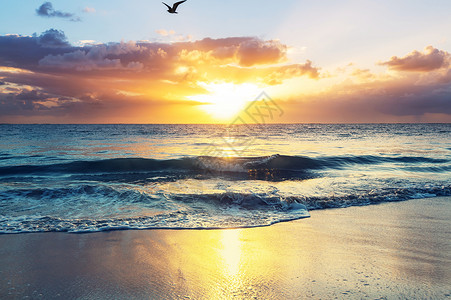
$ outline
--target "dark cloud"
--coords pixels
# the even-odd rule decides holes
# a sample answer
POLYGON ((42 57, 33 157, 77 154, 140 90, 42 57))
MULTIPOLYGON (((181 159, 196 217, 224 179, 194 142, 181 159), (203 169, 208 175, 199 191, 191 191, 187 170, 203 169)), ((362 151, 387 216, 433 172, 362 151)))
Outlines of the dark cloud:
POLYGON ((34 114, 40 111, 48 111, 50 108, 43 104, 48 101, 49 96, 44 93, 34 90, 20 90, 20 92, 14 93, 4 93, 0 94, 0 106, 2 111, 1 115, 15 115, 19 114, 24 115, 34 114))
POLYGON ((314 95, 308 95, 294 98, 284 103, 285 118, 291 121, 335 123, 348 123, 359 122, 363 123, 384 122, 437 122, 451 122, 451 87, 443 85, 425 86, 415 86, 412 82, 376 82, 338 86, 333 88, 329 91, 314 95))
POLYGON ((388 114, 400 116, 421 116, 428 113, 437 114, 447 114, 451 115, 451 90, 442 90, 431 87, 423 88, 423 89, 413 94, 404 95, 399 97, 393 96, 389 98, 381 99, 377 106, 380 111, 388 114))
POLYGON ((117 69, 121 67, 121 63, 120 59, 110 59, 105 57, 105 49, 106 48, 98 46, 90 49, 89 51, 77 50, 73 52, 57 55, 49 55, 40 60, 39 63, 40 66, 44 66, 60 68, 65 69, 74 69, 78 71, 89 71, 97 69, 117 69))
POLYGON ((341 98, 341 102, 347 104, 346 107, 352 112, 357 113, 361 110, 364 110, 364 106, 370 108, 372 112, 377 113, 394 116, 412 116, 416 117, 423 116, 427 114, 447 114, 451 115, 451 86, 445 84, 435 83, 431 85, 416 85, 413 78, 412 81, 408 80, 396 80, 389 82, 376 82, 344 87, 342 91, 337 91, 337 98, 341 98))
MULTIPOLYGON (((75 47, 68 44, 67 39, 63 32, 55 29, 50 29, 38 36, 22 36, 16 35, 0 36, 0 63, 8 63, 12 66, 26 68, 32 70, 42 70, 45 66, 47 70, 65 70, 92 71, 102 69, 124 69, 152 71, 152 73, 164 72, 172 70, 180 65, 199 67, 203 62, 212 67, 219 67, 234 64, 244 67, 249 67, 257 65, 266 66, 264 65, 278 64, 286 59, 286 52, 287 46, 275 41, 264 41, 257 38, 249 37, 214 39, 207 38, 199 41, 174 43, 128 42, 88 45, 81 47, 75 47)), ((313 78, 317 71, 309 64, 310 72, 313 78)))
POLYGON ((391 69, 399 71, 406 71, 427 72, 439 69, 449 67, 451 60, 451 54, 445 51, 437 49, 431 46, 427 46, 422 53, 416 50, 401 58, 394 56, 388 61, 380 63, 380 65, 384 65, 389 67, 391 69))
POLYGON ((65 35, 63 31, 58 30, 54 29, 50 29, 42 33, 38 38, 38 42, 41 46, 48 47, 68 47, 70 46, 65 35))
POLYGON ((55 17, 68 19, 71 21, 80 21, 81 19, 73 13, 69 13, 60 11, 54 9, 52 3, 50 2, 45 2, 37 9, 36 10, 36 14, 43 17, 55 17))
POLYGON ((0 65, 21 68, 29 70, 37 69, 38 61, 47 55, 51 54, 55 55, 69 51, 73 51, 75 49, 69 45, 63 32, 54 29, 50 29, 38 36, 35 34, 32 36, 8 35, 4 36, 0 36, 0 65))
POLYGON ((126 98, 120 95, 112 93, 97 94, 95 93, 87 93, 83 94, 77 98, 46 93, 35 90, 22 90, 15 93, 0 93, 0 122, 17 122, 18 119, 27 122, 47 122, 57 120, 62 123, 73 122, 92 123, 99 122, 103 123, 108 122, 122 122, 126 123, 135 122, 143 122, 143 120, 156 120, 159 122, 163 122, 168 113, 168 107, 176 105, 187 110, 191 107, 198 105, 198 103, 191 101, 174 101, 168 104, 167 101, 150 99, 147 97, 130 97, 126 98), (142 116, 138 120, 138 115, 144 111, 148 113, 142 116))
POLYGON ((446 83, 451 83, 451 69, 449 70, 448 70, 446 74, 440 79, 441 82, 446 83))

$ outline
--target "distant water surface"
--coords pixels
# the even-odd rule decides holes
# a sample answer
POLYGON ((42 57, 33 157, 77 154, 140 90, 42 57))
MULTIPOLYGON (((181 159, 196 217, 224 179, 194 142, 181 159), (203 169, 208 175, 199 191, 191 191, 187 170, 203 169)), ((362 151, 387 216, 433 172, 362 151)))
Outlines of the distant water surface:
POLYGON ((308 210, 369 204, 418 198, 451 195, 451 124, 393 124, 341 125, 283 124, 227 127, 223 125, 0 125, 0 233, 55 231, 84 232, 124 229, 167 228, 179 229, 247 227, 262 226, 309 216, 308 210))

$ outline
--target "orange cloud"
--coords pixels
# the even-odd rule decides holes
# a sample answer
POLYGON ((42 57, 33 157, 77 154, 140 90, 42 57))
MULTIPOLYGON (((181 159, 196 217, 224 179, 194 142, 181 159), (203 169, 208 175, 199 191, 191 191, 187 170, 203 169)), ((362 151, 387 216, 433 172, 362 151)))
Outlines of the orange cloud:
POLYGON ((155 32, 162 36, 167 36, 176 34, 175 33, 175 31, 173 30, 168 30, 170 31, 163 29, 158 29, 160 30, 155 30, 155 32))
POLYGON ((372 79, 375 77, 374 73, 373 75, 369 69, 361 69, 357 68, 352 71, 351 75, 360 79, 367 80, 372 79))
POLYGON ((324 73, 309 60, 302 63, 287 63, 287 46, 278 41, 267 41, 252 37, 236 37, 167 43, 157 42, 125 42, 74 46, 69 44, 63 32, 52 29, 40 35, 26 36, 14 35, 0 36, 0 122, 70 122, 109 123, 114 122, 137 123, 194 123, 215 121, 203 113, 200 108, 204 103, 188 100, 191 95, 208 95, 209 91, 205 89, 205 83, 229 83, 238 85, 248 83, 258 87, 285 89, 284 83, 292 86, 285 99, 278 99, 285 107, 287 122, 371 122, 414 121, 423 117, 441 115, 440 122, 451 116, 451 82, 450 53, 430 47, 423 52, 414 51, 402 58, 394 57, 384 64, 392 70, 413 72, 374 74, 368 69, 345 70, 335 78, 325 78, 324 73), (316 93, 302 95, 302 85, 296 86, 297 80, 306 84, 322 84, 331 80, 335 85, 324 86, 316 93), (336 83, 340 76, 345 77, 342 83, 336 83))
POLYGON ((269 64, 278 63, 286 60, 287 46, 282 44, 277 41, 263 41, 256 39, 251 39, 241 42, 236 52, 236 56, 240 65, 243 66, 249 66, 265 64, 269 64))
POLYGON ((380 65, 384 65, 394 70, 402 71, 427 72, 443 68, 446 68, 450 66, 451 58, 451 54, 445 51, 440 50, 435 48, 431 46, 427 46, 422 53, 416 50, 401 58, 394 56, 388 61, 380 63, 380 65))
POLYGON ((342 81, 315 93, 293 96, 282 104, 286 113, 285 122, 353 123, 394 122, 451 122, 451 70, 447 71, 445 76, 441 72, 414 72, 392 75, 388 73, 373 74, 369 69, 361 69, 355 68, 345 75, 342 81))
POLYGON ((318 71, 310 62, 303 64, 280 65, 286 58, 286 46, 276 41, 265 41, 251 37, 212 39, 207 38, 199 41, 166 43, 136 42, 128 42, 75 46, 69 45, 63 32, 52 29, 39 36, 0 36, 0 78, 4 87, 0 92, 0 117, 2 121, 9 116, 48 117, 58 118, 65 115, 77 120, 97 117, 125 120, 121 113, 135 111, 134 115, 142 115, 142 111, 148 111, 148 115, 158 107, 160 113, 164 115, 165 108, 175 107, 192 112, 183 115, 195 115, 196 105, 202 104, 186 100, 188 95, 203 94, 206 90, 198 83, 216 81, 242 83, 247 82, 266 84, 281 84, 286 79, 302 76, 317 77, 318 71))
POLYGON ((311 78, 318 79, 319 75, 319 69, 312 66, 312 62, 309 60, 304 64, 296 64, 277 67, 271 69, 268 75, 266 75, 262 81, 267 84, 271 85, 275 85, 282 84, 284 80, 302 76, 307 74, 311 78))

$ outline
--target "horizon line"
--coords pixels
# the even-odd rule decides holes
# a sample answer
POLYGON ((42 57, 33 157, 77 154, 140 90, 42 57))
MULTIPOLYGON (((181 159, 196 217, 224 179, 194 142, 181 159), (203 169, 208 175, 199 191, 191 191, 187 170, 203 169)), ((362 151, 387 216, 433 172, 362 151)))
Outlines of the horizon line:
POLYGON ((451 120, 450 122, 366 122, 333 122, 329 123, 319 122, 296 122, 264 123, 263 124, 257 123, 236 124, 226 123, 1 123, 0 121, 0 125, 239 125, 247 126, 250 125, 262 125, 260 126, 269 125, 371 125, 394 124, 451 124, 451 120))

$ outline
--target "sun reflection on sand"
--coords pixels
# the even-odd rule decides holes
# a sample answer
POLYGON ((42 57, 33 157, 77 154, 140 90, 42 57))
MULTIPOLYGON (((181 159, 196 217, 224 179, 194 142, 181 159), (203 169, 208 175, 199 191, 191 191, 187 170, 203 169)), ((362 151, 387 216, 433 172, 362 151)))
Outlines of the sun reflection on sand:
POLYGON ((242 247, 240 237, 241 230, 225 230, 221 232, 222 236, 221 240, 222 246, 220 253, 223 259, 224 265, 224 270, 227 274, 229 276, 235 277, 239 276, 241 265, 242 247))
POLYGON ((0 243, 6 251, 0 257, 0 298, 37 298, 37 292, 42 293, 42 298, 54 298, 59 292, 62 299, 307 299, 330 299, 399 298, 399 294, 408 299, 443 299, 449 294, 450 270, 448 245, 451 210, 449 204, 451 198, 443 198, 415 200, 371 206, 313 212, 312 218, 259 228, 222 230, 170 230, 114 231, 80 235, 63 233, 9 234, 0 235, 0 243))
POLYGON ((254 294, 253 288, 249 283, 247 276, 248 272, 253 269, 249 269, 249 252, 243 238, 243 230, 239 229, 232 229, 230 230, 222 230, 219 235, 218 262, 219 270, 222 274, 224 285, 218 289, 212 291, 213 298, 220 299, 224 299, 237 298, 242 299, 247 298, 254 294))

